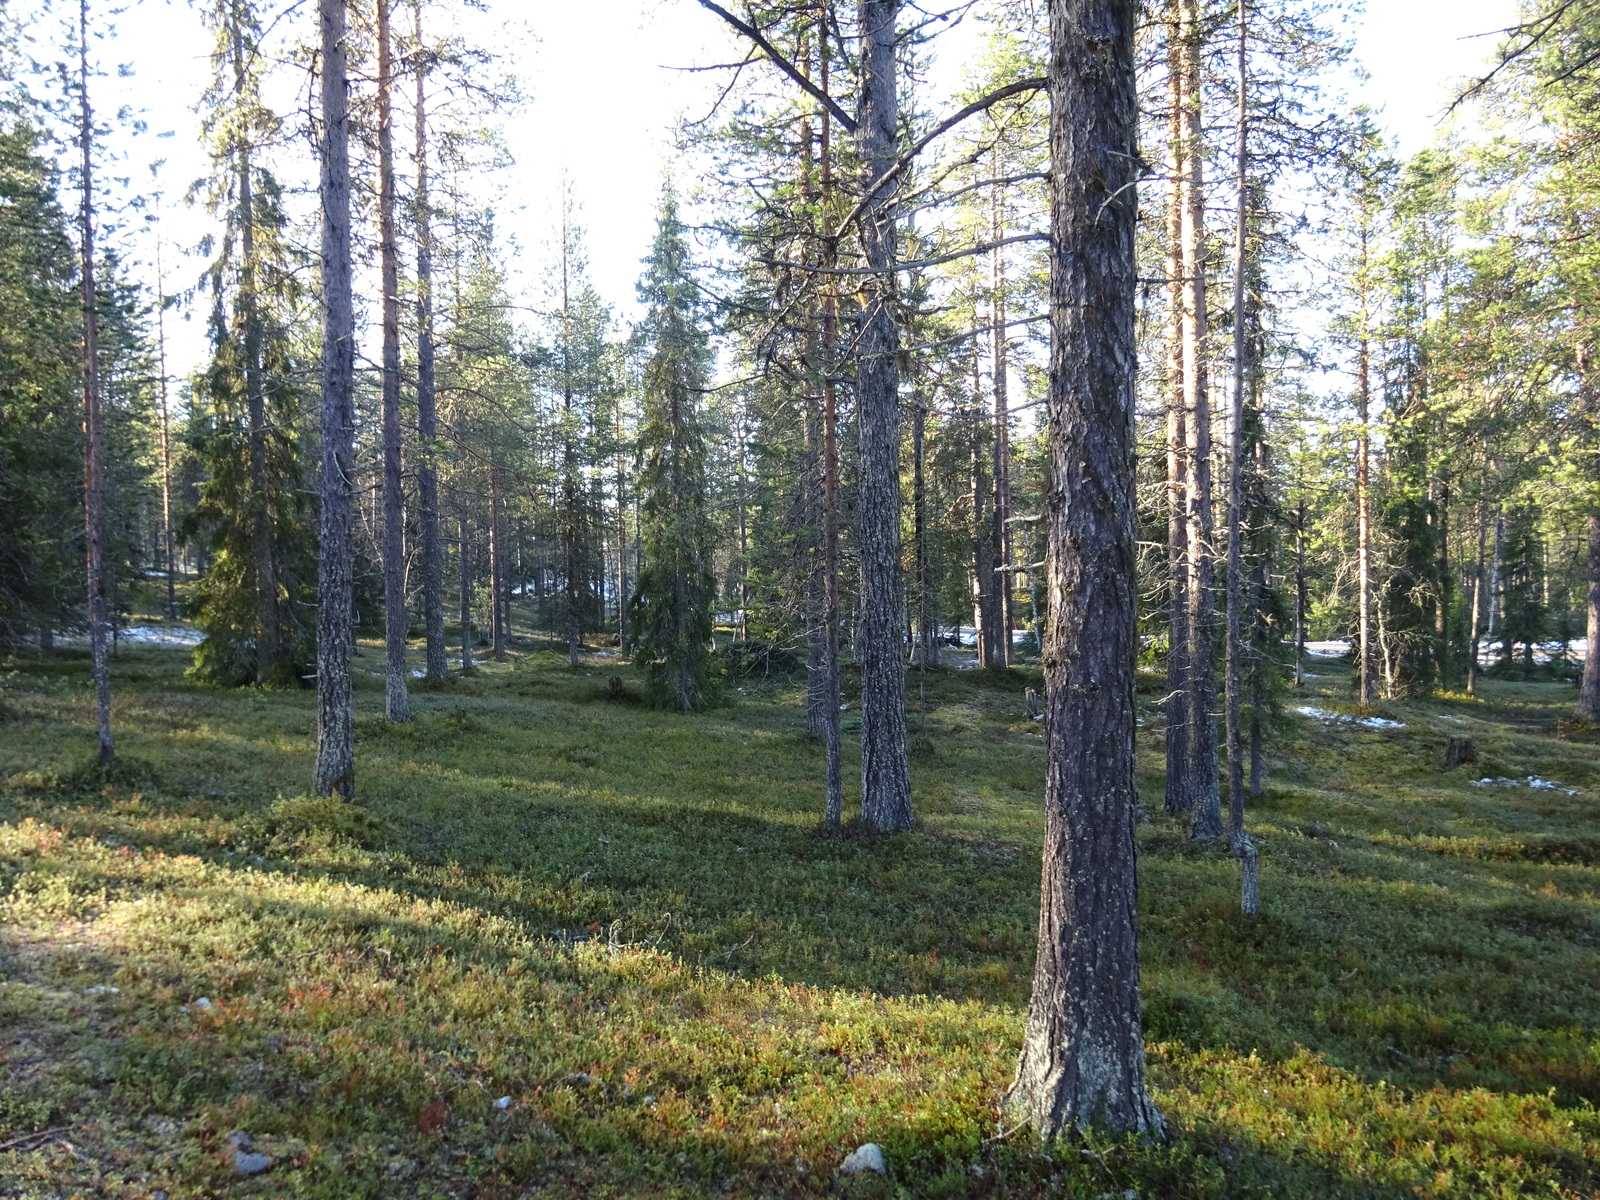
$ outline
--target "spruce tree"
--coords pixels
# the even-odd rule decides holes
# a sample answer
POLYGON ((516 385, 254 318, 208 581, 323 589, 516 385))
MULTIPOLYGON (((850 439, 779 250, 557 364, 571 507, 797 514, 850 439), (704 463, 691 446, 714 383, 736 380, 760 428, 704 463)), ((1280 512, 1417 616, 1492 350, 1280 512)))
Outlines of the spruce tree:
POLYGON ((196 650, 195 669, 200 677, 229 685, 290 683, 312 658, 312 632, 308 618, 314 568, 311 511, 298 437, 305 365, 289 327, 302 298, 297 262, 290 251, 280 184, 259 162, 258 150, 278 132, 278 119, 260 102, 260 25, 252 4, 223 0, 206 15, 216 37, 207 122, 216 172, 206 200, 223 221, 224 231, 205 278, 213 300, 210 318, 211 359, 195 381, 190 442, 209 473, 196 506, 184 525, 185 537, 205 547, 209 567, 190 600, 190 614, 206 638, 196 650))
POLYGON ((676 198, 669 185, 662 193, 656 236, 638 291, 649 309, 640 331, 643 351, 640 498, 640 520, 644 559, 630 604, 635 660, 645 668, 652 700, 685 711, 702 708, 709 698, 715 586, 710 525, 706 513, 706 451, 698 413, 709 361, 708 339, 701 320, 685 228, 678 214, 676 198))

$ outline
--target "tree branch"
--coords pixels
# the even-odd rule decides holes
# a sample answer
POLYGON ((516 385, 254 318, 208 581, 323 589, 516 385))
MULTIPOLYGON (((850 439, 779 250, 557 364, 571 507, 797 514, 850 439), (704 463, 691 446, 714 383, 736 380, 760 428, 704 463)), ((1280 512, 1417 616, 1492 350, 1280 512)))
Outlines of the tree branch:
POLYGON ((814 84, 771 44, 758 28, 740 19, 713 0, 698 0, 701 5, 716 14, 759 47, 771 62, 806 92, 825 106, 835 119, 848 131, 853 133, 858 125, 837 103, 834 99, 814 84))
POLYGON ((835 230, 834 238, 841 237, 848 226, 858 218, 871 197, 908 167, 929 144, 968 118, 1006 99, 1024 92, 1042 90, 1049 82, 1041 76, 1018 81, 1004 86, 969 104, 939 123, 911 145, 893 165, 864 191, 861 199, 835 230))

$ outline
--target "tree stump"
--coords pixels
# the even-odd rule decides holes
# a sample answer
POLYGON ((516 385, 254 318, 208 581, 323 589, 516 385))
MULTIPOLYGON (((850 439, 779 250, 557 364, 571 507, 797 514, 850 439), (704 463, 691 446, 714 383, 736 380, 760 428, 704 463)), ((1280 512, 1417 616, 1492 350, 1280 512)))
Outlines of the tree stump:
POLYGON ((1470 737, 1452 737, 1448 741, 1440 760, 1439 771, 1448 771, 1460 765, 1468 763, 1476 763, 1478 759, 1475 745, 1470 737))

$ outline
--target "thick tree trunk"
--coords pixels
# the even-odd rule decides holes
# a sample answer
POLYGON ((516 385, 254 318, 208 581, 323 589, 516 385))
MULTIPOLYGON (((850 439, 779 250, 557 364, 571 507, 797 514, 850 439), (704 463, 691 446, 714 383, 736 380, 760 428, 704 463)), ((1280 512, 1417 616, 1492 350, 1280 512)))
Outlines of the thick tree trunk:
POLYGON ((1047 773, 1041 916, 1034 984, 1020 1060, 1007 1107, 1046 1138, 1097 1125, 1119 1133, 1158 1134, 1164 1126, 1145 1089, 1137 946, 1134 747, 1137 578, 1134 499, 1135 259, 1136 98, 1133 50, 1137 6, 1130 0, 1051 0, 1052 340, 1049 404, 1048 564, 1049 626, 1045 649, 1047 773))
MULTIPOLYGON (((416 170, 416 187, 414 200, 417 246, 417 290, 416 297, 417 341, 418 473, 421 531, 422 602, 425 644, 425 674, 430 681, 443 682, 449 670, 444 617, 444 542, 441 529, 438 493, 438 444, 432 268, 433 251, 429 184, 426 99, 427 61, 421 60, 416 67, 414 114, 416 170)), ((420 54, 422 43, 421 0, 413 0, 414 39, 420 54)))
POLYGON ((386 718, 393 723, 410 721, 408 648, 409 616, 406 587, 400 388, 398 245, 395 223, 395 184, 392 101, 393 74, 389 0, 376 0, 379 196, 378 210, 381 293, 382 357, 381 399, 383 460, 382 483, 384 553, 383 557, 386 667, 386 718))
POLYGON ((98 349, 98 314, 94 232, 93 165, 93 121, 88 89, 87 34, 88 0, 79 0, 80 65, 80 137, 82 202, 80 207, 81 277, 83 320, 83 362, 85 526, 91 670, 97 717, 98 761, 103 767, 115 759, 111 726, 111 697, 107 640, 109 623, 108 602, 109 586, 104 501, 104 453, 98 349))
POLYGON ((352 541, 354 408, 353 404, 354 326, 353 319, 346 65, 346 0, 319 0, 322 78, 320 82, 322 131, 320 173, 323 360, 322 364, 319 583, 317 673, 317 747, 313 787, 318 794, 354 797, 354 772, 351 706, 351 672, 354 643, 352 541))
POLYGON ((1182 206, 1180 210, 1184 333, 1182 340, 1188 471, 1185 512, 1187 545, 1189 710, 1188 717, 1192 836, 1203 840, 1223 834, 1217 755, 1214 572, 1211 422, 1208 375, 1208 311, 1206 294, 1204 153, 1201 94, 1204 31, 1197 0, 1179 0, 1179 48, 1184 62, 1182 206))
POLYGON ((1188 670, 1188 550, 1185 511, 1188 484, 1183 341, 1186 284, 1182 251, 1183 175, 1186 167, 1183 150, 1183 106, 1185 67, 1178 34, 1177 9, 1174 3, 1169 39, 1169 146, 1172 159, 1167 216, 1166 269, 1168 277, 1167 386, 1167 483, 1169 646, 1167 663, 1165 811, 1170 814, 1188 813, 1193 807, 1189 742, 1191 700, 1188 670))
POLYGON ((896 59, 899 0, 857 0, 861 37, 861 81, 858 137, 864 187, 860 240, 871 275, 864 277, 857 345, 857 384, 859 463, 857 534, 862 576, 860 626, 854 649, 861 673, 862 814, 867 826, 882 831, 910 828, 913 822, 906 734, 902 640, 903 587, 901 561, 900 433, 898 383, 898 333, 892 311, 896 225, 892 183, 878 184, 893 164, 899 115, 896 59))

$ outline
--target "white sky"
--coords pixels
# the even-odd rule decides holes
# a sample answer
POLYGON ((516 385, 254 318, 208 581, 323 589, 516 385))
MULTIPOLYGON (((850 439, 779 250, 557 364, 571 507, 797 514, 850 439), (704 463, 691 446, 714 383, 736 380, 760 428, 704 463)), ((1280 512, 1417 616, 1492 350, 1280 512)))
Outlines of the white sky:
MULTIPOLYGON (((669 133, 681 114, 702 115, 715 92, 718 76, 674 71, 669 67, 729 60, 734 44, 715 17, 692 0, 488 1, 488 12, 471 18, 471 33, 495 48, 521 80, 528 102, 506 122, 504 137, 516 163, 500 178, 499 222, 511 245, 514 285, 534 295, 557 179, 566 171, 585 210, 591 272, 599 289, 624 315, 632 310, 639 261, 648 248, 662 175, 675 165, 669 133)), ((151 132, 142 137, 116 139, 125 157, 112 171, 149 190, 149 162, 163 159, 167 241, 191 247, 208 225, 202 214, 182 211, 178 197, 207 167, 194 108, 206 78, 209 41, 193 8, 182 0, 138 0, 115 19, 116 37, 95 47, 107 76, 96 83, 97 105, 107 111, 122 103, 140 111, 151 132), (117 78, 118 63, 131 64, 132 76, 117 78)), ((1419 150, 1431 138, 1455 83, 1479 66, 1496 39, 1472 37, 1507 27, 1514 18, 1516 0, 1369 0, 1371 12, 1354 20, 1358 55, 1371 77, 1352 88, 1353 98, 1380 108, 1403 153, 1419 150)), ((201 313, 169 325, 171 369, 181 376, 203 353, 201 313)), ((183 259, 168 245, 168 291, 192 284, 200 260, 183 259)), ((314 4, 303 0, 287 19, 309 26, 314 4)), ((43 43, 55 39, 53 24, 38 20, 31 30, 43 43)))

